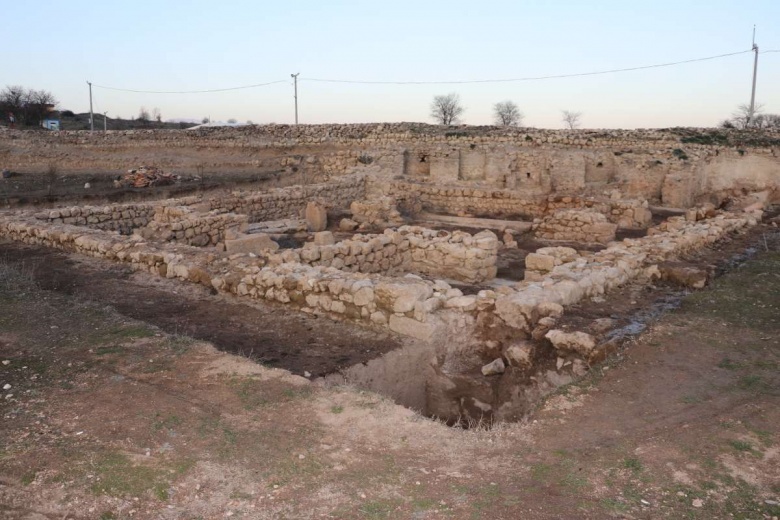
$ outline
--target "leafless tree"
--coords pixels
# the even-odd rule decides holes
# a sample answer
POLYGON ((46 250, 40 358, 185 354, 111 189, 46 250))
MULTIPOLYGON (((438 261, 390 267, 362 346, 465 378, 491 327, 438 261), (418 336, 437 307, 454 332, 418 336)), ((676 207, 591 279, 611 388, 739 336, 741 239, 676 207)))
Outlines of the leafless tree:
POLYGON ((431 106, 431 117, 440 124, 445 125, 452 125, 459 123, 459 117, 465 110, 460 103, 460 99, 458 94, 453 92, 449 94, 435 96, 431 106))
POLYGON ((572 130, 578 128, 581 123, 580 121, 582 114, 581 112, 577 112, 566 110, 562 110, 562 120, 567 127, 572 130))
POLYGON ((138 117, 138 121, 139 120, 143 122, 146 122, 150 120, 150 116, 149 112, 146 108, 142 106, 139 111, 138 117))
POLYGON ((154 120, 158 122, 162 122, 161 113, 161 112, 159 108, 155 107, 152 112, 154 120))
POLYGON ((57 104, 57 100, 51 92, 44 90, 27 89, 21 86, 16 85, 12 86, 6 86, 0 94, 0 110, 5 117, 10 111, 23 124, 39 124, 46 116, 57 104))
POLYGON ((508 100, 499 102, 494 105, 494 117, 496 125, 501 126, 520 126, 524 118, 524 114, 519 109, 517 105, 512 100, 508 100))
POLYGON ((750 106, 746 104, 740 104, 732 114, 732 117, 727 121, 731 123, 732 127, 740 129, 745 129, 753 127, 760 127, 763 117, 763 104, 759 103, 755 105, 753 110, 751 111, 750 106))

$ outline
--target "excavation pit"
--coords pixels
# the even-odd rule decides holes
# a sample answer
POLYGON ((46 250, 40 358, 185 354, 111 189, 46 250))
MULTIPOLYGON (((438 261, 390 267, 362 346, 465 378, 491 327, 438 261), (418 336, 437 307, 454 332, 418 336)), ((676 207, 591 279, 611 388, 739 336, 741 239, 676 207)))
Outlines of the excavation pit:
MULTIPOLYGON (((765 181, 776 168, 772 153, 760 147, 738 157, 725 150, 699 149, 698 166, 683 164, 662 168, 644 156, 666 155, 674 137, 636 135, 644 150, 615 156, 608 136, 590 136, 599 146, 514 135, 472 143, 433 134, 421 142, 398 133, 374 142, 370 126, 353 134, 304 134, 251 136, 240 134, 259 168, 280 174, 284 187, 201 190, 198 194, 172 199, 147 199, 124 203, 72 204, 32 208, 15 205, 0 215, 0 237, 12 245, 3 245, 9 257, 36 259, 39 280, 59 290, 82 292, 169 331, 194 335, 269 365, 283 368, 324 384, 347 382, 392 396, 397 402, 449 422, 514 421, 525 417, 543 396, 581 376, 615 350, 611 329, 628 326, 620 320, 639 309, 621 305, 621 293, 634 291, 636 302, 652 301, 666 294, 646 290, 672 283, 705 284, 711 273, 676 263, 755 227, 777 194, 765 181), (707 168, 728 169, 739 172, 730 178, 701 176, 707 168), (670 215, 652 214, 650 203, 677 207, 670 215), (409 160, 424 155, 424 163, 409 160)), ((229 134, 207 132, 184 139, 244 156, 229 134)), ((154 133, 145 135, 107 136, 103 146, 126 141, 163 153, 154 133)), ((117 158, 86 151, 95 166, 117 158)), ((26 196, 6 190, 6 201, 26 196)), ((64 144, 84 152, 63 133, 64 144)), ((189 159, 167 156, 187 168, 189 159)))

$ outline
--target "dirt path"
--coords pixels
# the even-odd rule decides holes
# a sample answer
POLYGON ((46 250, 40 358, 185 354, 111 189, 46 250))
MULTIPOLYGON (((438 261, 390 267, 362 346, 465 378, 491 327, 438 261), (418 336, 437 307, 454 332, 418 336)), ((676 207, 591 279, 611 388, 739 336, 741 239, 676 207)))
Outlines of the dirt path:
POLYGON ((0 519, 266 519, 299 518, 370 519, 499 519, 618 518, 771 519, 780 516, 780 244, 775 235, 754 258, 715 281, 711 288, 687 296, 679 309, 664 316, 614 358, 550 398, 526 424, 502 425, 489 431, 451 429, 395 405, 377 395, 345 387, 322 390, 284 371, 268 369, 180 336, 167 336, 141 322, 131 321, 100 303, 36 287, 28 273, 0 263, 0 362, 0 384, 11 386, 3 392, 0 455, 0 519))

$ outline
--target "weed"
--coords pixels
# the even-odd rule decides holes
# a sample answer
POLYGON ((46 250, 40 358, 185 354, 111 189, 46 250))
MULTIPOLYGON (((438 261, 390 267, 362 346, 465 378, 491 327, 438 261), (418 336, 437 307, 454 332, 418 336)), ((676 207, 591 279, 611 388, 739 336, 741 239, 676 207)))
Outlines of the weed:
POLYGON ((120 345, 109 345, 107 346, 100 346, 95 349, 95 355, 105 355, 122 353, 125 349, 120 345))
POLYGON ((612 511, 620 513, 626 512, 629 508, 628 504, 615 499, 610 498, 606 498, 601 500, 601 505, 605 508, 612 511))
POLYGON ((22 484, 26 486, 31 484, 31 483, 35 481, 36 476, 36 472, 34 471, 33 471, 25 473, 20 480, 22 484))
POLYGON ((390 513, 398 506, 395 502, 384 500, 378 500, 374 501, 371 501, 364 504, 358 510, 363 514, 365 518, 372 519, 378 519, 391 518, 390 513))
POLYGON ((729 370, 736 370, 745 366, 741 363, 735 362, 731 360, 726 356, 722 361, 718 363, 717 367, 729 370))
POLYGON ((99 516, 100 520, 114 520, 117 518, 112 511, 105 511, 99 516))
POLYGON ((685 151, 679 148, 677 148, 673 150, 672 154, 676 157, 681 160, 688 160, 689 158, 685 152, 685 151))
POLYGON ((178 416, 174 415, 169 415, 164 418, 161 414, 157 413, 154 418, 152 424, 152 429, 157 432, 163 430, 173 430, 175 427, 180 425, 182 421, 178 416))
POLYGON ((736 440, 732 440, 728 442, 732 447, 738 451, 746 452, 750 452, 754 449, 751 444, 747 442, 736 440))
POLYGON ((343 406, 339 405, 335 405, 331 407, 331 413, 335 414, 339 414, 343 412, 344 410, 343 406))
POLYGON ((628 469, 635 473, 637 473, 643 470, 643 466, 640 460, 636 458, 625 458, 623 462, 624 468, 628 469))

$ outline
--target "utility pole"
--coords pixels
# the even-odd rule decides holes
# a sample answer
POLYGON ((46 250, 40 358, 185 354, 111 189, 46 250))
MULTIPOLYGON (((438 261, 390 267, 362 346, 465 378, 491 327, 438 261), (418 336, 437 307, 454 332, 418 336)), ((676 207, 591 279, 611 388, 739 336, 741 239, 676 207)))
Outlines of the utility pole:
POLYGON ((752 89, 751 98, 747 121, 747 127, 749 127, 754 117, 755 105, 756 82, 757 78, 757 66, 758 62, 759 48, 755 41, 755 34, 756 30, 754 24, 753 33, 753 38, 752 49, 754 52, 754 65, 753 72, 752 89))
POLYGON ((89 86, 90 108, 90 132, 94 132, 94 117, 93 112, 92 91, 92 84, 90 81, 86 81, 89 86))
POLYGON ((291 76, 294 80, 294 90, 295 110, 295 124, 298 125, 298 102, 297 79, 300 73, 294 73, 296 74, 291 74, 291 76))
POLYGON ((107 133, 107 112, 104 112, 104 133, 107 133))

